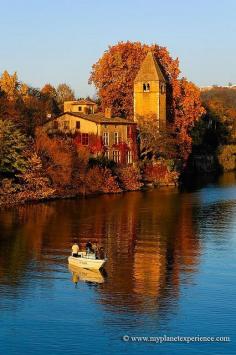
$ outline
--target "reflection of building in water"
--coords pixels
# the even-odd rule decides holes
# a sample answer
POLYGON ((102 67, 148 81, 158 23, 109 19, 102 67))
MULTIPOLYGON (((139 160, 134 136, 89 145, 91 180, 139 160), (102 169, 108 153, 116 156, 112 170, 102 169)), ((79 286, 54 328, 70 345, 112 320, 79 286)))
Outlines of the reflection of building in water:
POLYGON ((126 205, 126 220, 122 212, 116 214, 116 225, 122 225, 123 234, 114 240, 109 247, 109 255, 112 255, 112 261, 108 263, 109 281, 100 291, 103 293, 102 302, 108 306, 113 306, 114 311, 120 310, 120 306, 131 308, 138 312, 146 308, 148 297, 148 311, 154 311, 160 306, 166 306, 166 299, 170 307, 171 301, 178 297, 181 272, 186 271, 185 264, 190 262, 193 267, 191 271, 195 271, 198 260, 199 250, 199 243, 195 234, 192 222, 192 212, 191 201, 187 195, 183 198, 178 194, 162 191, 143 194, 136 194, 130 195, 126 205), (132 220, 132 229, 128 225, 132 220), (128 249, 127 245, 132 245, 132 249, 128 249), (131 233, 123 233, 127 230, 131 233))
MULTIPOLYGON (((7 240, 0 239, 0 273, 7 270, 1 266, 8 263, 17 270, 17 279, 19 283, 31 262, 37 260, 37 269, 51 273, 50 263, 54 265, 64 265, 71 247, 72 238, 76 235, 83 246, 87 239, 96 240, 104 247, 108 254, 109 259, 106 268, 109 276, 105 283, 95 289, 102 294, 100 302, 116 311, 131 309, 138 312, 146 310, 148 301, 148 311, 153 311, 162 304, 168 304, 177 299, 179 290, 180 276, 183 271, 190 271, 189 275, 196 270, 200 246, 196 235, 192 215, 192 203, 190 194, 182 195, 176 192, 155 190, 143 193, 138 192, 114 196, 106 196, 76 201, 62 201, 45 204, 26 206, 5 213, 0 219, 1 229, 7 240), (9 250, 6 257, 5 250, 9 250)), ((74 275, 80 279, 82 275, 74 275)))
POLYGON ((155 241, 147 242, 139 241, 136 246, 135 250, 134 261, 134 277, 135 281, 134 286, 134 292, 137 294, 156 297, 160 296, 160 289, 163 284, 166 271, 165 268, 165 255, 160 252, 160 241, 155 241))

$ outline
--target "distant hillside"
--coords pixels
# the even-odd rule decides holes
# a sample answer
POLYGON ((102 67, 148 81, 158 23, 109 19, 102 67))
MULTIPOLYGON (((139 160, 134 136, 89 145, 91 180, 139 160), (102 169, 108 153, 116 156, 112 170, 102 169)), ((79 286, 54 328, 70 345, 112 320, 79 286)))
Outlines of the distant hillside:
POLYGON ((200 89, 202 92, 211 90, 217 88, 215 89, 220 89, 225 88, 223 89, 227 88, 226 89, 236 90, 236 84, 231 84, 227 86, 220 86, 214 85, 210 86, 202 87, 200 89))
POLYGON ((233 137, 236 137, 236 90, 233 85, 232 87, 213 87, 209 90, 203 91, 201 92, 201 96, 202 102, 206 109, 219 117, 220 121, 227 126, 233 137))
POLYGON ((231 86, 233 87, 213 87, 210 89, 201 91, 201 98, 203 102, 203 103, 208 104, 216 103, 220 104, 225 108, 232 109, 236 109, 236 86, 231 86))

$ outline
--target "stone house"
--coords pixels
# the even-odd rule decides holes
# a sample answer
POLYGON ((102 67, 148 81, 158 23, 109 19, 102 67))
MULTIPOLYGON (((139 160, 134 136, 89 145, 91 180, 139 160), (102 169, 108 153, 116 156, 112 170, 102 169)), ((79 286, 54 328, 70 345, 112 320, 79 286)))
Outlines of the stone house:
POLYGON ((64 112, 71 112, 87 114, 94 114, 97 110, 97 104, 94 102, 88 99, 79 99, 81 100, 71 101, 65 101, 64 104, 64 112))
POLYGON ((92 155, 104 154, 107 158, 121 164, 132 164, 137 158, 137 152, 136 123, 133 121, 118 117, 111 117, 110 110, 106 110, 105 114, 99 113, 85 115, 77 112, 65 112, 46 124, 46 129, 49 134, 53 134, 58 132, 62 132, 66 134, 70 134, 74 136, 77 142, 83 146, 87 146, 90 150, 92 155))
POLYGON ((166 125, 166 81, 159 65, 150 51, 141 65, 134 82, 134 121, 123 118, 112 116, 112 109, 106 108, 105 113, 99 112, 96 113, 97 106, 92 100, 65 101, 64 106, 64 113, 55 118, 46 124, 47 131, 52 133, 55 132, 61 132, 74 135, 80 144, 89 148, 91 153, 96 155, 103 154, 109 159, 122 164, 131 164, 138 159, 137 127, 141 119, 148 119, 152 117, 157 120, 160 131, 165 129, 166 125), (95 145, 100 146, 102 149, 92 149, 95 145))

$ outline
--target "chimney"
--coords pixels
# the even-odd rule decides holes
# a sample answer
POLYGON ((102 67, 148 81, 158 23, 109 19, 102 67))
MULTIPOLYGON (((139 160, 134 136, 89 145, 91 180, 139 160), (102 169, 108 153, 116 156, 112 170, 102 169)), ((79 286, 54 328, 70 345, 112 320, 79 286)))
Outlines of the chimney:
POLYGON ((112 109, 110 107, 106 107, 108 108, 105 108, 105 117, 106 119, 110 119, 112 116, 112 109))

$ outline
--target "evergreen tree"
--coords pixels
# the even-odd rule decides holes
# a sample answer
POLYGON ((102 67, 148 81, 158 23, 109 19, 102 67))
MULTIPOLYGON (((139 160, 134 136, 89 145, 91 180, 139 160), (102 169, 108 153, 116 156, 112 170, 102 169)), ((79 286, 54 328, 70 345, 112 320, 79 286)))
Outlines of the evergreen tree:
POLYGON ((15 174, 22 173, 26 170, 27 166, 27 158, 25 152, 27 145, 27 140, 25 135, 21 133, 19 129, 15 128, 13 121, 3 120, 0 119, 0 174, 4 175, 5 174, 15 174))

